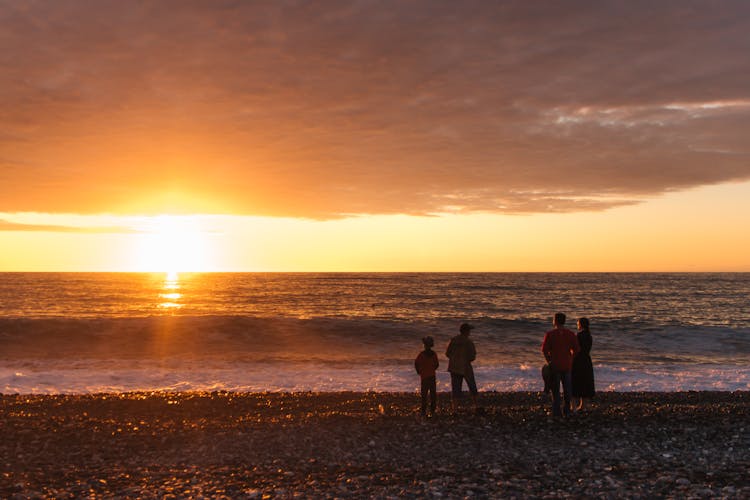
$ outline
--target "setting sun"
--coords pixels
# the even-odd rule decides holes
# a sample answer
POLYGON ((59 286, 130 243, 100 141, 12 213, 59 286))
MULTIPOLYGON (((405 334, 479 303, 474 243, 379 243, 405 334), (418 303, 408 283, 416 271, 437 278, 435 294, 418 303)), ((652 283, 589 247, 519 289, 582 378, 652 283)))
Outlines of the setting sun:
POLYGON ((206 231, 201 228, 197 220, 188 216, 158 216, 146 220, 140 229, 144 232, 138 236, 138 241, 134 255, 133 268, 138 271, 155 272, 165 272, 172 276, 179 272, 190 271, 210 271, 212 267, 206 231))

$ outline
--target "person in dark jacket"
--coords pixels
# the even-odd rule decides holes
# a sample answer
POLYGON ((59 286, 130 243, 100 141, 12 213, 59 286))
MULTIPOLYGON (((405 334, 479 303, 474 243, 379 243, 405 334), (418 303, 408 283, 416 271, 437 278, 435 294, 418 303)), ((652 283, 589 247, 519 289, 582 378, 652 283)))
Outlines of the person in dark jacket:
POLYGON ((589 322, 588 318, 579 318, 577 324, 578 333, 577 337, 580 347, 580 351, 575 357, 573 361, 571 374, 572 376, 572 395, 574 399, 574 405, 576 398, 578 402, 575 408, 577 412, 584 408, 584 398, 592 398, 595 394, 595 388, 593 366, 590 354, 593 342, 589 327, 589 322))
POLYGON ((565 328, 566 315, 562 313, 555 313, 553 321, 554 328, 545 334, 541 350, 550 367, 552 375, 552 392, 553 406, 552 410, 553 416, 568 416, 571 411, 570 405, 571 389, 571 373, 573 357, 580 351, 576 335, 571 331, 565 328), (563 389, 564 406, 561 410, 560 387, 562 383, 563 389))
POLYGON ((476 357, 476 350, 474 344, 469 338, 470 332, 474 327, 467 323, 462 323, 459 329, 460 334, 452 338, 446 351, 446 355, 449 360, 448 370, 451 374, 452 397, 451 401, 453 413, 456 411, 457 402, 462 396, 462 390, 463 380, 466 380, 472 400, 474 410, 477 411, 477 398, 478 392, 471 363, 476 357))
POLYGON ((415 368, 421 379, 421 414, 423 417, 427 416, 427 400, 429 395, 430 401, 430 416, 434 415, 436 410, 436 371, 439 366, 438 355, 431 349, 434 345, 434 340, 431 336, 427 336, 422 339, 424 350, 419 353, 414 363, 415 368))

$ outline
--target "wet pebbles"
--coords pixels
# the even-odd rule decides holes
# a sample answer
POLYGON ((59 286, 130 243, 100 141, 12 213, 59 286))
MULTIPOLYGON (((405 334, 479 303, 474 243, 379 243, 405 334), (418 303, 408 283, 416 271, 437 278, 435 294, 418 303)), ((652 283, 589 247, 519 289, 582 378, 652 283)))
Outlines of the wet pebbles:
MULTIPOLYGON (((602 393, 586 411, 564 420, 548 416, 548 399, 537 393, 483 393, 479 414, 464 409, 454 416, 444 412, 427 421, 417 417, 418 396, 409 394, 349 393, 242 394, 220 393, 138 393, 118 395, 44 396, 0 395, 0 498, 52 497, 56 498, 105 497, 138 498, 465 498, 591 497, 604 498, 750 498, 750 392, 629 393, 602 393)), ((447 395, 440 395, 441 408, 448 408, 447 395)))

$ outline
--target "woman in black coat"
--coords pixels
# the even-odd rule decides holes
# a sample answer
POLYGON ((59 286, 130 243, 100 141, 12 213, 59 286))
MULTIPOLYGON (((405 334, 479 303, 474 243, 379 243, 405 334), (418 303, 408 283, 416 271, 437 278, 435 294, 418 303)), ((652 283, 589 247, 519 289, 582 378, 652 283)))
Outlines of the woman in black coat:
POLYGON ((578 331, 577 336, 581 351, 574 357, 572 368, 572 397, 578 399, 578 403, 576 407, 576 411, 584 409, 584 398, 592 398, 595 394, 595 388, 594 381, 593 366, 590 354, 592 346, 592 338, 589 328, 589 320, 586 318, 580 318, 577 323, 578 331))

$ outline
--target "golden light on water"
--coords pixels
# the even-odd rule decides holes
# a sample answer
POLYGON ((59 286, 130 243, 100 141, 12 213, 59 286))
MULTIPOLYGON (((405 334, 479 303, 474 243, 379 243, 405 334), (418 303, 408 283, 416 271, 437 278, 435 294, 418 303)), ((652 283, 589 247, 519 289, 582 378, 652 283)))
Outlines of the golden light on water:
POLYGON ((182 307, 182 304, 178 300, 182 298, 182 294, 177 291, 180 289, 179 277, 179 273, 175 271, 167 271, 162 288, 164 291, 158 295, 162 301, 159 305, 160 308, 174 309, 182 307))

